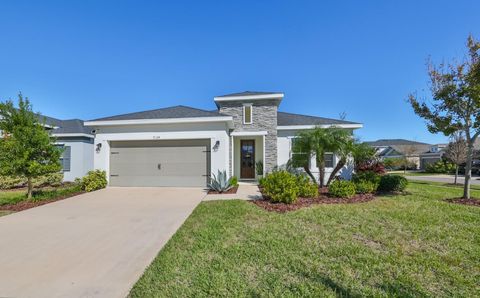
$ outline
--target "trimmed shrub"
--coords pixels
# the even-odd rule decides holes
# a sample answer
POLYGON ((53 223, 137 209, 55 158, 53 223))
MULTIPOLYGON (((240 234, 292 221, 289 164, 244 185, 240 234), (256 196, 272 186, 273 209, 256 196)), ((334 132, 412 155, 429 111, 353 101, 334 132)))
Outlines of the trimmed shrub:
POLYGON ((344 180, 336 180, 331 183, 328 189, 330 195, 334 197, 343 198, 350 198, 354 196, 356 192, 355 185, 353 182, 344 180))
POLYGON ((434 163, 430 163, 425 166, 425 172, 430 173, 454 173, 455 171, 455 166, 453 163, 446 161, 440 160, 434 163))
POLYGON ((265 186, 266 178, 267 177, 262 177, 258 179, 258 182, 259 186, 263 188, 265 186))
MULTIPOLYGON (((54 186, 52 187, 61 186, 63 179, 63 173, 53 173, 42 176, 32 179, 33 186, 35 187, 54 186)), ((27 179, 25 178, 6 176, 0 176, 0 189, 10 189, 14 188, 25 187, 27 183, 27 179)))
POLYGON ((374 172, 378 174, 383 174, 386 172, 384 163, 379 161, 374 161, 376 162, 367 163, 360 165, 359 164, 356 170, 358 172, 374 172))
POLYGON ((86 176, 83 177, 81 181, 81 185, 82 189, 88 192, 104 188, 107 186, 106 172, 104 171, 99 170, 95 170, 93 171, 89 171, 86 176))
POLYGON ((293 175, 285 171, 277 171, 267 175, 262 183, 263 183, 264 191, 266 195, 270 198, 272 202, 285 203, 289 204, 294 203, 297 199, 299 191, 299 188, 297 184, 297 178, 293 175))
POLYGON ((352 177, 352 181, 356 183, 362 181, 366 181, 371 182, 377 185, 379 184, 381 177, 381 175, 373 171, 365 171, 363 172, 355 173, 352 177))
POLYGON ((10 189, 24 186, 26 184, 26 180, 22 178, 16 177, 4 176, 0 176, 0 189, 10 189))
POLYGON ((306 176, 302 175, 298 175, 300 176, 297 176, 297 182, 299 190, 298 194, 300 197, 309 198, 314 198, 318 196, 318 186, 316 183, 312 182, 310 178, 306 176))
POLYGON ((239 186, 238 185, 238 178, 236 176, 232 176, 229 181, 230 185, 233 187, 239 186))
POLYGON ((404 177, 399 175, 385 175, 381 177, 381 178, 378 190, 383 192, 404 191, 408 184, 408 180, 404 177))
POLYGON ((38 177, 38 178, 33 179, 33 183, 34 187, 51 186, 55 186, 53 187, 59 186, 62 184, 63 178, 64 178, 63 173, 57 172, 59 173, 53 173, 38 177))
POLYGON ((370 181, 365 180, 361 180, 357 182, 355 182, 355 185, 356 193, 362 194, 373 193, 375 192, 377 188, 377 184, 374 183, 370 181))

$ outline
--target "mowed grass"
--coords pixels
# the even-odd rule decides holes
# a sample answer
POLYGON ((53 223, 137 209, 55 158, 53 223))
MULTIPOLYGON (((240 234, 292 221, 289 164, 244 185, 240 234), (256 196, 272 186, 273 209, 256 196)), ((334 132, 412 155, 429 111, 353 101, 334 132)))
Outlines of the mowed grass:
MULTIPOLYGON (((243 201, 217 201, 201 203, 180 229, 166 245, 131 291, 131 297, 283 296, 350 297, 373 296, 422 297, 472 297, 480 295, 480 208, 448 203, 442 200, 447 197, 457 197, 461 195, 461 188, 438 185, 430 185, 425 182, 410 182, 407 195, 384 196, 367 203, 347 205, 320 205, 284 214, 267 212, 251 203, 243 201)), ((475 190, 472 195, 480 197, 480 191, 475 190)))

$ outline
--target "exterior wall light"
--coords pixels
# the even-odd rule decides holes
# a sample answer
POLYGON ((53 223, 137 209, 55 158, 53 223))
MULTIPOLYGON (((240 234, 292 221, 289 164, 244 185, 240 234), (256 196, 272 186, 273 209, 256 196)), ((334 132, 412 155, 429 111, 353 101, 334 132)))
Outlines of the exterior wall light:
POLYGON ((102 144, 101 143, 97 143, 96 146, 96 153, 100 153, 102 146, 102 144))
POLYGON ((214 150, 217 151, 220 145, 220 141, 218 139, 215 143, 215 145, 213 147, 214 150))

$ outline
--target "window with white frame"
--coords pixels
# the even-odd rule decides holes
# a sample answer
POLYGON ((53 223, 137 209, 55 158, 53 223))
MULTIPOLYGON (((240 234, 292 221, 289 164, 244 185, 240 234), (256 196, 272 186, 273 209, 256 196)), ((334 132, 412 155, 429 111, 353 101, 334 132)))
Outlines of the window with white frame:
POLYGON ((327 168, 333 168, 334 166, 334 154, 332 153, 326 153, 324 154, 325 166, 327 168))
POLYGON ((252 124, 253 120, 253 108, 251 104, 245 104, 243 107, 243 124, 252 124))
POLYGON ((71 167, 71 146, 57 145, 57 147, 58 147, 63 150, 63 151, 60 157, 60 163, 62 167, 62 171, 65 172, 69 172, 71 167))
POLYGON ((310 161, 308 157, 308 153, 300 151, 301 145, 300 140, 301 139, 296 137, 291 139, 291 158, 294 163, 298 165, 303 164, 301 163, 307 162, 307 163, 310 168, 310 161))

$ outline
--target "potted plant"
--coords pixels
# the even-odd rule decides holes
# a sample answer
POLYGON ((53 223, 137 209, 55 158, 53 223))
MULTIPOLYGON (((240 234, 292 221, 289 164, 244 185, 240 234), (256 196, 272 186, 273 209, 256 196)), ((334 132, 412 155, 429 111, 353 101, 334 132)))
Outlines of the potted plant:
POLYGON ((264 177, 263 176, 263 162, 261 161, 257 161, 255 165, 257 177, 260 178, 264 177))

